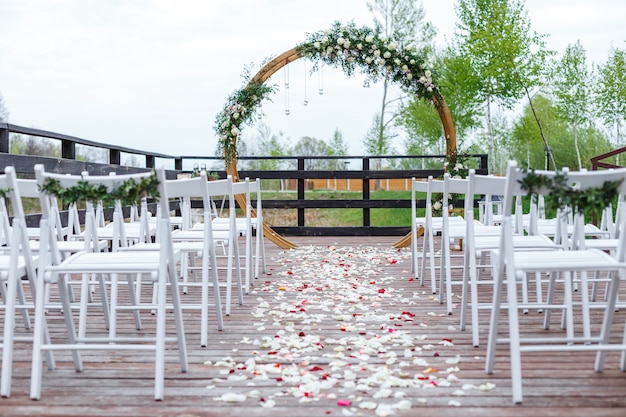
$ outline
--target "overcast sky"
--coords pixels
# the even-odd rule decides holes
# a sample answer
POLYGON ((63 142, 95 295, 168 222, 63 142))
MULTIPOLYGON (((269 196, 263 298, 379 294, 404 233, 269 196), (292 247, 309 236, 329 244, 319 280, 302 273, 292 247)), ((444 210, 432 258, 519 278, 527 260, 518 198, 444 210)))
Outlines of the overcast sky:
MULTIPOLYGON (((0 92, 9 111, 11 123, 53 131, 96 141, 175 155, 214 155, 216 143, 213 122, 228 96, 243 85, 242 70, 250 63, 257 72, 264 59, 278 55, 305 40, 306 34, 327 28, 336 20, 371 26, 372 18, 363 0, 0 0, 0 92)), ((380 84, 364 89, 360 78, 347 79, 340 70, 326 68, 323 73, 310 75, 303 60, 298 60, 274 75, 270 81, 281 86, 281 90, 262 106, 266 115, 262 120, 275 133, 283 132, 293 145, 303 135, 329 140, 336 128, 341 130, 353 154, 365 154, 361 144, 375 112, 379 110, 382 91, 380 84), (282 88, 286 79, 290 85, 289 94, 282 88)), ((611 47, 626 48, 626 0, 525 0, 534 31, 549 35, 548 46, 562 54, 567 45, 580 40, 591 62, 604 63, 611 47)), ((452 37, 456 20, 453 0, 423 0, 426 16, 439 30, 439 44, 452 37)), ((252 138, 256 134, 255 126, 244 129, 244 138, 252 138)))

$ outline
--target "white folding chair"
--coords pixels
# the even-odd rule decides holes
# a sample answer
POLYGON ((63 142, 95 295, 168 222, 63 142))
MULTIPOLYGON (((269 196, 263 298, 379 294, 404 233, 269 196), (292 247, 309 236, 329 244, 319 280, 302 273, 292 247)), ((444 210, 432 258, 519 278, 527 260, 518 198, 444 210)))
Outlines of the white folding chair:
MULTIPOLYGON (((208 323, 209 307, 214 307, 215 311, 218 330, 223 330, 223 318, 218 277, 217 272, 216 245, 211 224, 210 200, 206 183, 206 171, 202 171, 198 177, 170 180, 166 181, 167 192, 168 198, 179 199, 180 204, 189 204, 192 198, 200 198, 203 204, 203 218, 208 227, 204 227, 201 233, 195 233, 173 232, 171 236, 173 249, 181 253, 180 272, 184 279, 183 285, 193 287, 200 286, 201 290, 200 303, 190 303, 184 302, 185 295, 183 295, 182 309, 200 309, 201 320, 200 327, 200 343, 202 347, 208 346, 208 323), (189 282, 187 272, 196 270, 194 258, 199 255, 201 259, 201 282, 189 282), (214 296, 213 303, 209 303, 209 290, 212 286, 214 296)), ((161 240, 168 237, 157 235, 155 243, 140 243, 120 250, 134 251, 160 250, 161 240)), ((182 209, 182 218, 186 219, 189 214, 186 209, 182 209)), ((186 220, 182 221, 182 225, 187 224, 186 220)), ((168 210, 167 214, 172 215, 168 210)))
MULTIPOLYGON (((588 249, 553 251, 516 251, 513 242, 513 223, 512 208, 514 196, 523 191, 520 181, 524 179, 525 174, 511 160, 507 170, 503 225, 495 279, 486 361, 486 372, 491 374, 494 369, 497 344, 508 344, 510 353, 510 364, 512 384, 512 398, 515 403, 522 403, 522 371, 521 354, 527 352, 550 351, 596 351, 595 371, 603 371, 606 350, 622 350, 620 368, 626 371, 626 339, 620 344, 610 344, 610 334, 620 282, 626 280, 626 234, 620 234, 620 242, 616 257, 597 249, 588 249), (560 332, 546 332, 544 336, 529 338, 520 333, 519 310, 525 307, 518 299, 518 282, 537 272, 549 273, 551 282, 558 277, 562 280, 562 303, 553 303, 551 296, 540 306, 546 309, 563 309, 566 323, 565 336, 560 332), (587 273, 598 271, 607 273, 609 281, 607 298, 603 305, 604 315, 596 336, 588 330, 589 300, 586 291, 587 273), (583 337, 575 333, 573 285, 575 278, 581 281, 580 301, 583 319, 583 337), (502 309, 507 312, 508 337, 503 337, 499 334, 502 309), (506 297, 501 296, 506 285, 506 297)), ((568 183, 573 190, 585 190, 602 186, 608 181, 619 181, 620 194, 626 191, 626 168, 605 171, 583 172, 567 172, 568 183)), ((555 172, 541 171, 537 174, 549 177, 554 176, 555 172)), ((540 189, 539 193, 548 193, 549 189, 540 189)), ((573 207, 576 212, 586 207, 573 207)), ((530 303, 531 308, 538 303, 530 303)), ((620 228, 624 226, 623 219, 620 228)))
MULTIPOLYGON (((0 395, 4 397, 10 397, 13 365, 13 342, 32 342, 32 337, 28 335, 15 335, 16 312, 21 311, 25 329, 30 329, 31 323, 28 311, 34 309, 36 273, 35 264, 38 258, 31 254, 24 212, 14 167, 8 165, 0 178, 0 191, 3 209, 5 207, 5 198, 13 210, 13 219, 10 230, 5 230, 6 235, 3 250, 0 254, 0 295, 2 299, 0 309, 4 310, 3 336, 0 345, 2 352, 2 359, 0 381, 0 395), (30 297, 24 287, 22 277, 26 277, 30 291, 30 297)), ((50 367, 54 365, 54 359, 51 353, 47 353, 46 360, 50 367)), ((49 341, 47 330, 42 328, 42 337, 49 341)), ((5 217, 2 222, 8 227, 9 218, 5 217)))
MULTIPOLYGON (((490 251, 497 250, 500 244, 501 225, 488 224, 486 228, 479 223, 467 221, 464 237, 464 261, 461 302, 461 319, 460 324, 461 330, 466 330, 467 314, 467 306, 471 306, 471 316, 473 344, 476 348, 479 344, 479 323, 478 316, 479 308, 488 308, 492 305, 479 305, 478 298, 478 284, 493 286, 493 279, 483 279, 479 271, 489 266, 491 270, 494 265, 487 265, 487 255, 490 251)), ((489 194, 503 195, 505 191, 506 181, 505 177, 489 175, 477 175, 473 169, 468 172, 468 189, 465 198, 465 207, 471 207, 473 198, 477 195, 485 196, 485 200, 490 201, 489 194)), ((513 229, 513 243, 515 250, 530 250, 535 249, 556 250, 561 248, 545 235, 526 235, 513 229)), ((516 206, 515 218, 521 221, 523 214, 520 207, 516 206)), ((537 299, 541 301, 541 282, 537 280, 537 299)), ((527 302, 527 288, 523 288, 523 297, 527 302)), ((489 224, 489 213, 483 217, 489 224)))
MULTIPOLYGON (((246 250, 244 255, 245 259, 245 292, 249 293, 250 287, 253 283, 253 279, 258 278, 260 270, 266 273, 266 262, 265 255, 262 211, 261 182, 259 178, 252 182, 247 176, 243 181, 233 182, 233 193, 237 202, 242 208, 245 213, 245 217, 236 217, 236 224, 239 235, 245 237, 245 246, 246 250), (256 211, 252 205, 252 193, 256 194, 256 211), (252 250, 252 236, 256 234, 254 256, 252 250), (254 268, 252 268, 252 263, 254 259, 254 268)), ((230 224, 230 217, 215 216, 212 222, 215 231, 227 231, 230 224)))
MULTIPOLYGON (((419 181, 414 178, 412 180, 412 239, 411 243, 412 257, 412 269, 416 276, 419 276, 420 282, 423 286, 426 273, 426 261, 428 258, 428 267, 430 271, 431 285, 431 289, 433 294, 437 293, 436 260, 441 258, 441 252, 437 253, 435 251, 434 236, 442 232, 443 220, 443 214, 438 216, 433 214, 433 210, 437 208, 444 212, 448 212, 448 205, 443 206, 443 202, 437 201, 433 202, 433 195, 443 195, 443 181, 430 177, 425 181, 419 181), (426 192, 425 209, 425 217, 417 217, 417 204, 418 192, 426 192), (423 242, 421 256, 419 252, 417 240, 417 232, 422 226, 423 230, 423 242), (422 260, 421 269, 419 265, 419 259, 422 260)), ((455 223, 463 219, 457 216, 449 218, 449 221, 455 223)), ((443 265, 440 261, 440 266, 443 265)))
MULTIPOLYGON (((239 234, 236 224, 235 210, 229 210, 229 227, 225 230, 213 230, 213 237, 216 244, 222 244, 227 248, 226 261, 226 283, 220 285, 226 287, 225 304, 224 313, 230 316, 233 295, 232 293, 233 285, 235 285, 237 297, 239 305, 243 305, 243 294, 244 290, 242 282, 241 264, 239 248, 237 239, 239 234), (235 274, 236 283, 233 283, 233 271, 235 274)), ((235 207, 235 203, 234 194, 232 190, 232 179, 229 175, 226 179, 210 181, 206 182, 207 191, 210 198, 214 198, 218 196, 224 196, 229 199, 229 207, 235 207)), ((175 230, 172 237, 177 240, 201 240, 203 234, 204 224, 200 223, 196 223, 191 230, 175 230)), ((220 264, 219 269, 225 269, 220 264)))
MULTIPOLYGON (((80 352, 86 350, 122 351, 129 350, 153 351, 155 368, 154 396, 155 400, 162 400, 164 395, 165 347, 166 342, 177 342, 181 371, 186 373, 188 365, 185 337, 176 269, 179 254, 172 249, 165 171, 161 168, 154 173, 147 173, 110 176, 88 176, 62 175, 45 172, 43 165, 37 165, 34 170, 42 192, 54 194, 54 190, 85 188, 85 184, 93 188, 85 192, 85 199, 92 201, 96 199, 94 188, 106 189, 108 194, 116 195, 123 194, 130 198, 131 189, 138 193, 132 198, 137 198, 144 192, 157 192, 163 215, 157 220, 161 238, 160 251, 78 252, 62 260, 56 245, 56 240, 51 232, 42 234, 36 292, 43 295, 48 287, 55 283, 63 309, 67 333, 66 343, 53 343, 44 339, 46 321, 44 297, 36 297, 34 339, 31 378, 31 399, 41 398, 42 370, 42 353, 54 350, 71 350, 75 369, 80 372, 83 367, 80 352), (110 281, 110 321, 109 332, 105 334, 89 333, 82 335, 77 332, 67 290, 66 274, 79 274, 83 276, 83 287, 87 286, 87 277, 92 274, 107 274, 110 281), (158 296, 156 305, 137 305, 132 285, 128 285, 128 291, 131 301, 128 306, 118 305, 119 289, 117 278, 119 274, 134 275, 139 273, 146 274, 154 280, 158 296), (156 325, 154 337, 144 336, 122 336, 117 334, 116 323, 118 311, 128 309, 136 312, 137 308, 145 308, 155 311, 156 325), (166 337, 166 319, 168 315, 174 317, 176 337, 166 337), (171 300, 171 307, 166 303, 168 294, 171 300), (171 308, 173 315, 166 314, 171 308), (120 188, 128 191, 121 194, 120 188)), ((92 239, 88 232, 95 227, 95 214, 89 210, 86 214, 87 239, 92 239)), ((41 230, 49 230, 47 219, 42 219, 41 230)), ((48 363, 48 369, 54 369, 54 364, 48 363)), ((113 222, 122 221, 117 216, 113 222)))

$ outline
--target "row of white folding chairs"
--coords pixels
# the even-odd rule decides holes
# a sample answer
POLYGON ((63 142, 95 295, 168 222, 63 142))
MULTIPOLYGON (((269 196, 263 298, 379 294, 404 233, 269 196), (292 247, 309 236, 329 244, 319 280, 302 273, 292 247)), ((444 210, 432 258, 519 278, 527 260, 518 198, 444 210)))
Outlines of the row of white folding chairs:
MULTIPOLYGON (((261 181, 258 177, 254 182, 247 178, 242 181, 233 182, 233 189, 234 199, 243 212, 243 217, 235 216, 235 223, 239 236, 245 238, 245 253, 241 256, 245 263, 245 292, 249 293, 254 280, 258 278, 260 272, 266 272, 266 263, 264 241, 263 219, 261 189, 261 181), (255 194, 255 208, 252 204, 252 193, 255 194), (252 239, 255 235, 255 249, 252 248, 252 239)), ((213 230, 217 233, 227 230, 231 227, 230 218, 223 215, 224 204, 228 196, 222 196, 221 203, 218 210, 216 202, 218 196, 214 196, 211 200, 213 230)), ((194 223, 192 228, 200 230, 203 226, 203 222, 194 223)), ((229 200, 229 207, 233 208, 228 211, 229 215, 235 208, 229 200)))
MULTIPOLYGON (((561 238, 562 245, 557 245, 545 235, 529 235, 520 232, 523 221, 519 209, 514 216, 510 214, 515 200, 519 201, 521 196, 528 192, 518 188, 508 199, 504 214, 507 218, 506 228, 492 228, 473 221, 473 199, 475 194, 497 193, 501 196, 505 194, 505 186, 507 179, 476 175, 472 172, 467 180, 453 179, 448 176, 442 181, 432 180, 429 189, 435 192, 441 192, 443 196, 443 206, 447 208, 447 196, 451 193, 465 195, 465 214, 468 221, 450 223, 447 211, 443 212, 439 225, 442 236, 439 299, 446 292, 447 310, 451 313, 451 261, 449 249, 450 239, 463 239, 464 257, 461 304, 461 328, 465 329, 467 305, 471 305, 471 313, 474 345, 478 346, 478 290, 479 276, 477 272, 478 259, 484 259, 486 253, 490 251, 497 264, 502 245, 503 235, 509 236, 509 246, 514 253, 534 251, 539 251, 548 259, 556 259, 554 251, 563 252, 563 248, 578 250, 583 249, 585 241, 603 250, 615 249, 615 240, 599 239, 585 239, 590 235, 597 237, 605 237, 604 233, 597 233, 593 227, 585 228, 578 215, 576 229, 567 219, 574 216, 561 216, 562 223, 558 224, 564 233, 561 238), (579 242, 577 247, 571 242, 579 242)), ((558 304, 553 303, 553 297, 558 271, 551 274, 548 289, 548 297, 542 298, 541 290, 542 270, 531 271, 537 286, 537 300, 533 303, 528 302, 528 277, 509 283, 516 295, 518 294, 517 285, 521 286, 521 301, 522 311, 527 311, 528 307, 546 308, 544 328, 548 329, 550 313, 555 308, 563 310, 563 325, 566 329, 568 340, 574 340, 573 304, 571 300, 571 289, 578 285, 579 280, 568 278, 562 280, 565 287, 566 301, 558 304)), ((580 287, 583 293, 581 298, 583 317, 582 323, 584 340, 591 340, 591 330, 589 324, 589 299, 585 280, 580 287)), ((428 244, 432 247, 432 225, 429 234, 428 211, 425 218, 426 230, 424 246, 428 244)), ((521 380, 514 380, 514 399, 521 398, 521 380)), ((488 364, 493 362, 493 349, 491 349, 488 364)), ((607 302, 599 304, 599 308, 607 308, 607 302)), ((491 279, 482 283, 495 285, 491 279)), ((494 303, 484 306, 494 309, 494 303)), ((427 259, 425 250, 422 259, 427 259)), ((416 243, 414 228, 414 248, 416 243)), ((494 340, 490 337, 490 347, 494 340)))
MULTIPOLYGON (((4 318, 2 352, 3 357, 0 390, 2 396, 10 396, 13 343, 17 340, 15 336, 15 312, 21 310, 32 310, 34 302, 34 328, 32 336, 26 338, 33 343, 33 356, 31 370, 31 398, 38 399, 41 394, 42 362, 44 354, 49 369, 55 369, 53 350, 66 349, 71 351, 76 370, 82 370, 80 351, 98 349, 115 350, 134 349, 155 351, 155 399, 161 399, 163 395, 165 343, 170 340, 176 341, 179 347, 181 370, 185 371, 187 367, 184 333, 177 295, 175 277, 171 273, 174 256, 167 249, 141 258, 125 256, 120 253, 92 251, 84 250, 63 258, 57 244, 56 220, 51 217, 52 210, 47 197, 40 198, 42 213, 39 239, 36 256, 31 255, 31 245, 25 225, 25 219, 18 185, 13 168, 8 166, 0 180, 7 186, 13 209, 12 239, 9 243, 9 254, 1 256, 7 291, 3 296, 4 318), (148 339, 144 337, 132 340, 109 334, 110 338, 95 340, 81 337, 75 325, 67 281, 69 274, 78 273, 84 277, 93 273, 111 272, 111 282, 115 282, 117 274, 131 271, 149 273, 164 290, 157 307, 157 329, 155 337, 148 339), (56 283, 67 331, 66 343, 52 344, 47 332, 46 312, 49 307, 46 297, 42 296, 56 283), (177 332, 175 339, 165 338, 165 290, 168 285, 172 286, 172 300, 177 332), (23 275, 28 275, 31 293, 28 301, 19 295, 23 275), (37 266, 37 279, 31 278, 37 266)), ((85 179, 80 176, 55 176, 44 171, 42 166, 36 166, 36 172, 39 186, 48 178, 55 178, 62 187, 75 186, 85 179)), ((87 227, 93 227, 95 223, 93 213, 87 213, 87 227)), ((136 176, 123 176, 120 180, 139 178, 136 176)), ((162 170, 157 170, 157 177, 164 178, 162 170)), ((107 181, 103 178, 93 177, 94 181, 107 181)), ((168 226, 164 221, 162 227, 168 226)))
MULTIPOLYGON (((474 195, 482 195, 487 202, 494 195, 501 196, 504 190, 505 178, 492 176, 475 176, 476 180, 452 178, 447 173, 442 180, 430 178, 426 182, 413 179, 412 214, 412 247, 413 269, 422 284, 426 274, 426 267, 429 266, 432 292, 438 293, 441 303, 445 298, 448 315, 453 313, 451 269, 460 267, 453 267, 451 260, 454 256, 451 250, 452 243, 464 250, 466 246, 468 228, 471 227, 472 236, 480 236, 481 241, 475 250, 480 259, 484 260, 487 249, 497 243, 500 231, 499 220, 495 221, 488 214, 483 217, 487 224, 474 219, 474 195), (449 208, 449 195, 455 195, 463 199, 462 215, 451 216, 448 210, 442 210, 441 216, 433 216, 433 195, 442 195, 440 205, 445 208, 449 208), (426 192, 425 217, 416 217, 416 196, 419 191, 426 192), (421 254, 418 248, 418 230, 422 226, 424 236, 421 254), (441 245, 435 248, 434 237, 437 233, 441 235, 441 245), (479 187, 475 192, 467 187, 479 187), (436 258, 441 262, 436 267, 436 258), (488 181, 483 186, 482 181, 488 181), (421 259, 421 269, 418 267, 421 259), (436 283, 439 282, 439 291, 436 283), (466 219, 471 220, 470 225, 466 219)), ((531 212, 525 215, 521 209, 521 195, 517 195, 516 200, 514 231, 518 236, 514 239, 517 247, 532 247, 538 245, 542 247, 554 247, 553 241, 547 238, 556 236, 557 223, 552 220, 553 230, 546 234, 538 233, 533 229, 534 233, 528 233, 528 228, 524 227, 525 223, 535 224, 539 221, 537 216, 544 211, 531 205, 531 212), (528 235, 536 236, 531 239, 528 235)), ((606 237, 607 233, 601 232, 595 225, 587 224, 585 228, 585 236, 606 237)), ((463 266, 465 271, 469 271, 468 259, 464 251, 456 257, 464 257, 466 261, 463 266)), ((568 234, 565 239, 573 232, 573 226, 568 224, 568 234)), ((537 298, 541 298, 540 285, 537 285, 537 298)), ((467 299, 462 296, 462 308, 466 306, 467 299)), ((465 327, 465 315, 462 314, 462 326, 465 327)), ((477 335, 473 341, 477 345, 477 335)), ((467 291, 463 286, 463 294, 467 291)), ((464 284, 466 280, 458 283, 464 284)))
MULTIPOLYGON (((180 348, 181 370, 186 370, 186 354, 181 309, 185 307, 179 298, 176 267, 181 251, 194 242, 174 243, 167 194, 179 198, 203 196, 203 207, 210 207, 209 195, 206 178, 199 177, 196 181, 166 181, 162 170, 158 170, 160 199, 159 206, 162 215, 157 214, 159 237, 157 247, 113 252, 101 252, 97 250, 83 251, 63 257, 58 250, 62 240, 57 240, 55 229, 57 223, 51 219, 52 209, 48 201, 42 198, 43 215, 41 240, 38 249, 48 256, 41 257, 39 274, 45 278, 38 281, 44 294, 57 282, 68 331, 68 343, 60 345, 51 345, 47 336, 44 311, 48 306, 44 297, 37 297, 31 396, 38 399, 41 394, 41 354, 45 353, 49 369, 54 367, 53 350, 72 349, 76 370, 83 368, 78 351, 84 349, 128 349, 138 345, 131 343, 117 344, 117 342, 132 342, 136 340, 120 340, 116 333, 116 313, 124 308, 117 305, 117 289, 112 289, 110 307, 105 313, 108 336, 95 344, 87 338, 83 319, 86 312, 88 277, 108 271, 113 273, 107 283, 117 288, 117 275, 126 271, 131 302, 127 308, 134 310, 137 328, 142 327, 137 315, 137 309, 149 309, 157 315, 157 337, 153 339, 155 343, 147 348, 156 350, 155 363, 155 399, 163 398, 163 344, 166 340, 163 333, 164 308, 173 309, 175 314, 177 334, 175 339, 180 348), (146 269, 153 268, 153 272, 149 274, 156 286, 154 302, 144 306, 140 301, 140 294, 134 292, 131 275, 142 273, 142 263, 146 269), (67 289, 69 272, 82 274, 80 318, 77 328, 72 317, 72 300, 67 289), (170 287, 171 304, 165 304, 165 294, 170 287)), ((213 228, 207 227, 201 232, 203 239, 195 242, 194 252, 202 253, 202 298, 199 306, 202 318, 201 344, 207 345, 208 289, 211 284, 214 289, 214 302, 218 317, 218 328, 222 328, 215 244, 211 233, 213 228), (213 282, 208 282, 209 272, 213 282)), ((55 176, 38 167, 37 172, 40 185, 46 178, 53 177, 66 187, 86 179, 91 183, 104 183, 109 187, 128 179, 140 177, 131 175, 110 178, 104 177, 55 176)), ((3 358, 2 396, 10 396, 10 380, 12 337, 3 346, 3 358)), ((94 210, 87 210, 84 240, 98 242, 98 222, 94 210)), ((18 294, 22 279, 16 279, 14 273, 9 280, 17 285, 7 285, 9 294, 3 294, 3 300, 16 300, 11 294, 18 294)), ((24 231, 24 242, 29 241, 19 213, 14 221, 13 233, 24 231)), ((32 302, 28 303, 19 297, 17 311, 32 307, 32 302)), ((115 215, 112 224, 119 228, 125 223, 119 215, 115 215)), ((14 327, 5 322, 5 335, 14 327)), ((205 210, 205 220, 210 220, 210 212, 205 210)), ((229 179, 222 182, 232 188, 229 179)), ((236 241, 229 246, 237 248, 236 241)), ((229 192, 227 187, 220 192, 229 192)))
MULTIPOLYGON (((513 161, 508 166, 504 196, 504 216, 499 247, 492 251, 496 266, 486 362, 486 373, 494 372, 497 344, 505 344, 509 346, 512 384, 512 398, 515 403, 522 402, 522 353, 546 351, 596 351, 595 371, 603 371, 606 352, 610 350, 621 351, 620 369, 626 370, 626 332, 616 344, 611 338, 611 330, 615 316, 619 290, 626 280, 626 235, 619 233, 616 251, 585 247, 585 243, 603 239, 585 239, 584 216, 585 207, 573 207, 574 231, 564 242, 561 250, 547 251, 543 248, 519 250, 515 247, 513 229, 513 208, 515 196, 528 193, 520 186, 525 174, 513 161), (520 331, 520 311, 540 306, 546 313, 543 327, 548 328, 549 313, 555 309, 563 310, 564 332, 545 332, 542 337, 527 338, 520 331), (538 273, 548 277, 549 285, 547 297, 540 303, 526 303, 519 293, 519 283, 538 273), (592 298, 588 291, 588 281, 599 278, 606 282, 606 295, 597 306, 603 313, 601 324, 592 329, 589 318, 592 298), (562 301, 554 298, 557 282, 561 289, 562 301), (574 299, 575 286, 578 282, 580 302, 574 299), (574 308, 580 308, 582 320, 576 320, 574 308), (501 312, 507 312, 506 326, 502 326, 501 312), (502 331, 501 327, 508 327, 508 334, 502 331)), ((567 172, 567 180, 572 189, 579 190, 601 187, 608 181, 620 182, 619 193, 622 197, 626 192, 626 168, 605 171, 583 172, 567 172)), ((620 205, 617 229, 621 231, 625 226, 624 205, 620 205)), ((561 226, 567 226, 568 208, 564 207, 565 212, 561 214, 561 226)), ((537 175, 554 176, 555 172, 541 171, 537 175)), ((540 189, 538 193, 548 193, 549 189, 540 189)))

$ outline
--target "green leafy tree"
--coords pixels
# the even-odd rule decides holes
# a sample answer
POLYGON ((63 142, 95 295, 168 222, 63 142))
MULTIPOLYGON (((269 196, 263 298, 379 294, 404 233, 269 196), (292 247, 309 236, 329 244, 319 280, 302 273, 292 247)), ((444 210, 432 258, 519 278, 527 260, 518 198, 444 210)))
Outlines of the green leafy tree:
POLYGON ((38 156, 61 157, 61 145, 56 141, 45 138, 16 134, 13 134, 11 138, 10 152, 12 153, 26 155, 38 156))
POLYGON ((0 94, 0 122, 8 122, 9 118, 9 113, 8 109, 5 105, 4 99, 1 93, 0 94))
MULTIPOLYGON (((367 7, 373 15, 375 27, 382 35, 415 47, 425 56, 432 50, 432 46, 436 31, 431 23, 425 20, 425 13, 422 3, 414 0, 374 0, 367 2, 367 7)), ((381 150, 388 149, 392 146, 383 142, 390 141, 397 135, 393 132, 394 120, 400 112, 396 109, 389 109, 392 102, 396 100, 389 97, 390 78, 386 76, 383 81, 383 94, 380 111, 374 118, 377 124, 376 131, 369 131, 365 140, 367 150, 373 155, 382 155, 381 150), (374 140, 377 144, 371 144, 374 140)))
MULTIPOLYGON (((271 130, 265 123, 260 123, 257 128, 257 136, 253 142, 256 144, 256 149, 250 149, 251 156, 284 156, 288 155, 287 147, 285 143, 286 141, 282 132, 277 135, 272 134, 271 130)), ((276 171, 284 168, 287 161, 276 159, 262 159, 260 160, 252 160, 249 164, 251 170, 269 170, 276 171)), ((285 189, 287 183, 283 180, 269 180, 264 182, 268 188, 285 189)))
POLYGON ((623 134, 622 127, 626 119, 626 51, 613 48, 605 64, 598 66, 598 78, 595 93, 595 100, 598 117, 615 132, 614 143, 618 146, 624 146, 623 134))
POLYGON ((572 127, 574 138, 574 145, 579 169, 583 168, 579 143, 579 131, 591 122, 591 104, 592 95, 589 87, 592 83, 592 79, 586 63, 586 52, 579 40, 573 45, 569 45, 563 56, 556 64, 550 78, 551 91, 554 97, 554 104, 560 117, 567 121, 572 127))
MULTIPOLYGON (((396 123, 406 131, 406 137, 404 145, 406 155, 424 155, 441 154, 445 153, 445 142, 441 141, 443 140, 441 119, 431 103, 427 102, 422 98, 415 98, 403 109, 396 123)), ((430 168, 434 168, 429 163, 432 161, 422 158, 418 160, 405 159, 400 162, 401 166, 406 169, 413 168, 425 169, 428 163, 430 168)))
MULTIPOLYGON (((344 156, 348 155, 348 146, 343 137, 342 131, 336 128, 329 143, 328 150, 328 156, 344 156)), ((329 160, 329 169, 334 170, 341 170, 345 169, 345 165, 343 160, 338 159, 329 160)))
MULTIPOLYGON (((572 169, 578 169, 579 164, 577 155, 572 150, 574 146, 574 128, 570 123, 561 117, 554 103, 547 96, 539 95, 533 99, 535 110, 541 116, 544 133, 551 138, 551 151, 558 168, 568 167, 572 169)), ((545 169, 549 166, 544 143, 532 110, 529 105, 524 108, 523 113, 514 123, 512 132, 510 136, 511 140, 507 146, 510 150, 512 158, 518 161, 524 166, 534 169, 545 169)), ((578 136, 579 146, 583 168, 591 168, 590 157, 610 150, 610 145, 598 129, 590 125, 580 129, 578 136)))
MULTIPOLYGON (((365 150, 368 155, 376 156, 391 155, 395 153, 391 143, 391 138, 388 131, 382 130, 383 136, 381 139, 380 121, 381 117, 380 114, 375 114, 373 118, 372 123, 366 134, 364 141, 365 150)), ((384 161, 380 158, 373 158, 370 168, 376 170, 381 170, 384 166, 384 161)), ((374 189, 376 190, 380 189, 381 185, 380 179, 376 179, 374 183, 374 189)))
MULTIPOLYGON (((440 90, 443 94, 453 118, 458 139, 457 148, 464 148, 464 139, 468 132, 480 126, 480 118, 482 102, 475 95, 477 81, 466 58, 462 56, 452 47, 447 47, 439 53, 435 53, 434 67, 438 69, 437 79, 440 90)), ((405 143, 405 153, 410 154, 445 154, 445 139, 440 117, 432 105, 419 98, 413 98, 402 110, 397 124, 404 129, 408 137, 405 143)), ((422 159, 422 169, 426 167, 426 160, 422 159)))
POLYGON ((531 89, 540 84, 546 60, 552 53, 545 48, 544 37, 530 30, 530 22, 522 0, 459 0, 456 9, 460 22, 457 26, 458 30, 455 34, 456 46, 464 60, 469 64, 477 82, 473 93, 486 105, 487 127, 487 135, 490 141, 491 170, 495 171, 497 163, 495 156, 496 152, 492 120, 492 105, 496 105, 509 109, 531 89))
MULTIPOLYGON (((328 155, 330 151, 329 146, 324 140, 318 139, 313 137, 305 136, 298 141, 291 150, 290 153, 295 156, 324 156, 328 155)), ((328 169, 328 160, 312 159, 305 159, 304 164, 305 170, 321 170, 328 169)))

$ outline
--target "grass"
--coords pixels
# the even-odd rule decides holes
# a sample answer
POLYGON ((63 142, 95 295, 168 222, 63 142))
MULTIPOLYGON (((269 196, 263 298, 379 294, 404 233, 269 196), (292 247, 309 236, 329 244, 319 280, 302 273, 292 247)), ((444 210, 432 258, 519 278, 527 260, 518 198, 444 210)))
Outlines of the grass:
MULTIPOLYGON (((306 209, 305 214, 305 225, 309 226, 328 227, 347 226, 345 227, 363 226, 363 209, 306 209)), ((394 226, 411 226, 411 210, 407 208, 386 208, 384 209, 371 209, 370 214, 371 226, 381 227, 394 226)), ((356 191, 307 190, 304 197, 308 200, 362 200, 362 192, 356 191)), ((264 214, 266 222, 271 225, 290 226, 297 226, 297 210, 265 209, 264 214)), ((411 191, 393 191, 379 190, 370 192, 370 200, 411 200, 411 191)), ((263 191, 263 200, 296 200, 298 194, 294 191, 278 192, 274 191, 263 191)))

